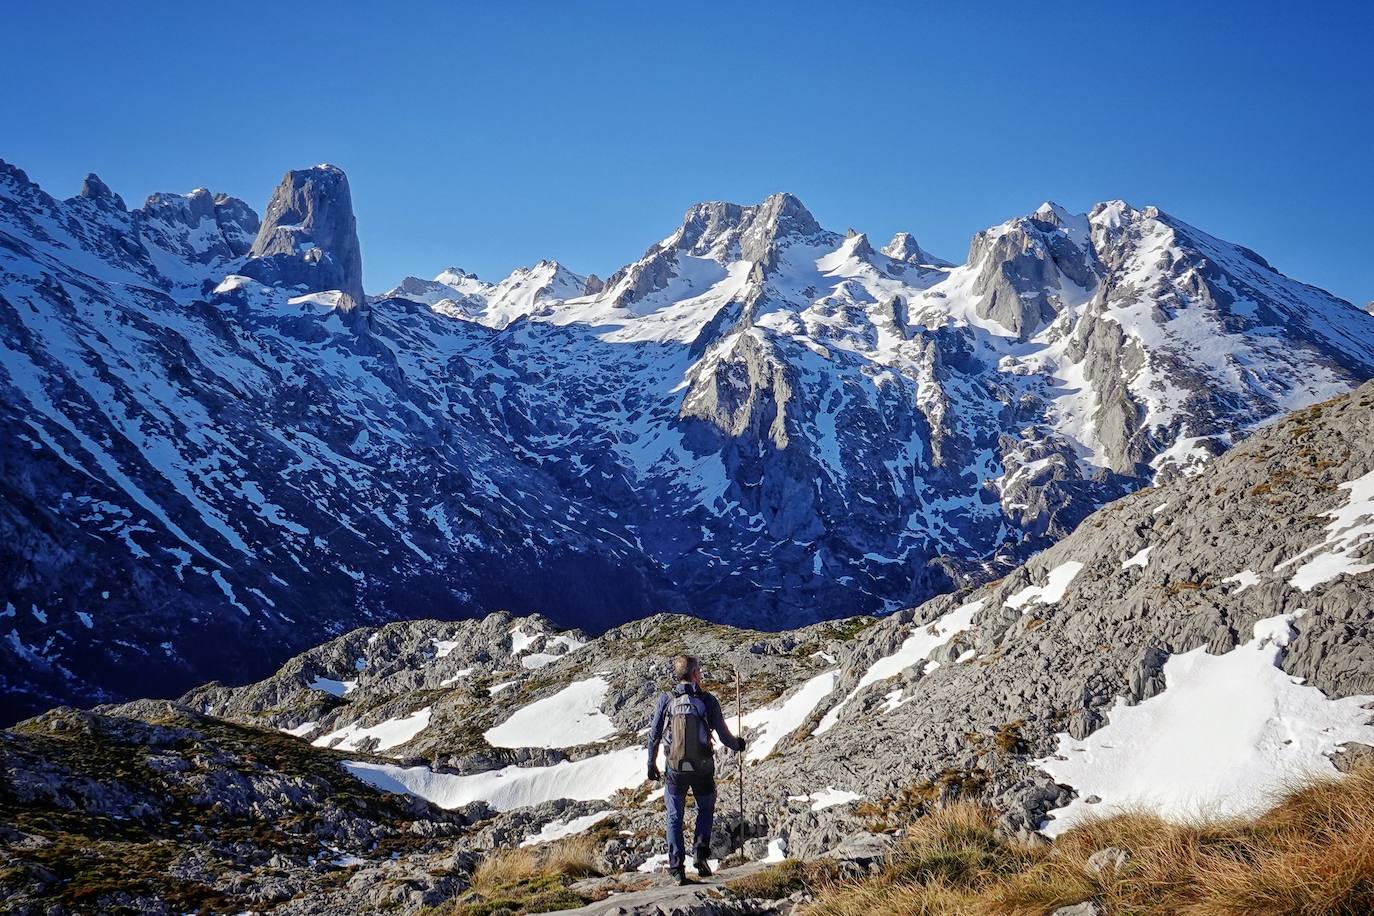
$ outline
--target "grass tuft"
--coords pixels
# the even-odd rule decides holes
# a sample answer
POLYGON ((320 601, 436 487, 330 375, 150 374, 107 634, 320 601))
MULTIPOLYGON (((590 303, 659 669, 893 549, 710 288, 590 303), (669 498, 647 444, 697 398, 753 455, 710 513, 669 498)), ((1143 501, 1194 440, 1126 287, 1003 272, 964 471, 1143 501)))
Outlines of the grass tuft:
POLYGON ((1231 914, 1360 914, 1374 912, 1374 767, 1365 767, 1344 778, 1313 781, 1290 792, 1270 811, 1254 819, 1209 819, 1188 823, 1173 823, 1144 812, 1129 812, 1088 820, 1061 835, 1052 845, 1035 845, 997 835, 992 811, 966 801, 938 810, 913 822, 887 867, 864 882, 826 886, 807 916, 891 916, 913 914, 1041 916, 1062 907, 1093 899, 1107 914, 1192 914, 1196 916, 1231 914), (1108 846, 1127 851, 1127 859, 1119 869, 1090 869, 1089 857, 1108 846))
POLYGON ((576 879, 599 876, 601 872, 597 864, 598 843, 593 836, 578 836, 559 842, 540 846, 495 850, 481 861, 473 872, 470 888, 458 897, 422 911, 423 916, 520 916, 527 913, 542 913, 579 907, 591 902, 593 898, 573 891, 568 885, 576 879))

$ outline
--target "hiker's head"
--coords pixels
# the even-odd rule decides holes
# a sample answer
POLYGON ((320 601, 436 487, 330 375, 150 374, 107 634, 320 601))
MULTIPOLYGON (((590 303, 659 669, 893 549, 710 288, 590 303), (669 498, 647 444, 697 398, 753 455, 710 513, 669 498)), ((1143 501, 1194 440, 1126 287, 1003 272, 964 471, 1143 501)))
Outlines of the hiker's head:
POLYGON ((679 682, 699 683, 701 676, 701 666, 699 661, 696 657, 685 655, 680 655, 673 658, 672 669, 674 679, 679 682))

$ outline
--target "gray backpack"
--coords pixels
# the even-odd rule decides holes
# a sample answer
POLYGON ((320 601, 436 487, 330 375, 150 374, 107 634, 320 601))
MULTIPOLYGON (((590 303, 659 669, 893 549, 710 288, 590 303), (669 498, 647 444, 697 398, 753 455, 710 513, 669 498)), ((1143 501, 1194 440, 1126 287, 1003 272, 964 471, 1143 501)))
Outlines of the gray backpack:
POLYGON ((668 709, 669 721, 666 760, 669 769, 683 773, 708 773, 714 770, 714 759, 708 723, 706 705, 703 698, 687 693, 673 695, 668 709))

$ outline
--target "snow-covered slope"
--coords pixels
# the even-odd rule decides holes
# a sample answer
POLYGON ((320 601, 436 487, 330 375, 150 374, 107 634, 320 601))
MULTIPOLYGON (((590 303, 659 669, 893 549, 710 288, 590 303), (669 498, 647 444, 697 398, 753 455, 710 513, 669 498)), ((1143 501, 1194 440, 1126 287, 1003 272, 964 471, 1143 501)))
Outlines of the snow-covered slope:
POLYGON ((878 253, 864 236, 827 232, 794 196, 778 194, 755 206, 700 203, 670 235, 602 283, 546 261, 491 284, 454 269, 365 301, 346 178, 331 165, 287 173, 261 224, 242 203, 201 193, 156 196, 133 212, 93 175, 79 197, 59 202, 8 165, 0 174, 0 474, 8 498, 0 508, 0 647, 6 715, 63 701, 169 692, 208 677, 249 678, 326 635, 390 618, 535 611, 594 630, 663 609, 776 628, 852 613, 892 610, 1000 572, 1062 536, 1105 499, 1188 472, 1258 424, 1374 375, 1374 318, 1158 211, 1110 203, 1079 217, 1050 206, 977 235, 965 265, 950 266, 900 235, 878 253))

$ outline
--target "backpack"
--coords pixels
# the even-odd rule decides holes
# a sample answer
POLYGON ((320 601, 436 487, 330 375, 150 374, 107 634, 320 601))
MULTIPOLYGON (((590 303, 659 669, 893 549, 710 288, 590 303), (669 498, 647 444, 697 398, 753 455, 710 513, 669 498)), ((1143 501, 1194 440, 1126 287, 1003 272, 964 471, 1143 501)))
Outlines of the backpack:
POLYGON ((684 773, 708 773, 714 771, 714 759, 708 723, 706 704, 700 696, 685 692, 672 695, 668 711, 669 720, 666 762, 669 769, 684 773))

